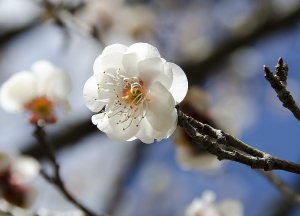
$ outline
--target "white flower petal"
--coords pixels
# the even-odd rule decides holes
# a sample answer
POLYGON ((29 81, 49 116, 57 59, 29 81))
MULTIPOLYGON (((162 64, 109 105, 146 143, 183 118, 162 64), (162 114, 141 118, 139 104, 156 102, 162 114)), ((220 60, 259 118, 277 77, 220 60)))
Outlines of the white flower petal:
POLYGON ((175 102, 173 97, 167 89, 160 82, 156 81, 150 88, 150 92, 147 97, 151 100, 148 103, 148 108, 147 112, 146 117, 149 122, 155 130, 161 132, 165 132, 172 128, 177 120, 177 113, 175 107, 175 102))
POLYGON ((169 130, 163 132, 159 132, 155 130, 147 120, 148 119, 145 119, 141 121, 140 125, 140 129, 136 136, 139 139, 143 142, 147 144, 153 143, 155 138, 158 142, 161 141, 163 139, 169 138, 173 133, 177 127, 177 120, 175 123, 169 130))
MULTIPOLYGON (((102 66, 104 71, 108 70, 112 70, 117 71, 119 69, 123 69, 122 61, 123 57, 124 54, 119 52, 115 52, 104 56, 102 54, 101 60, 102 66)), ((117 72, 113 73, 116 74, 116 73, 117 72)))
POLYGON ((51 91, 56 87, 54 87, 56 79, 55 78, 56 74, 56 70, 57 70, 50 62, 46 61, 36 61, 31 67, 31 69, 34 75, 36 80, 37 96, 45 96, 48 92, 48 94, 53 92, 51 91))
POLYGON ((102 54, 98 56, 95 61, 93 67, 94 74, 101 73, 103 73, 104 70, 102 64, 102 57, 103 55, 102 54))
POLYGON ((162 58, 161 58, 164 65, 164 74, 168 77, 171 82, 173 81, 173 75, 172 66, 166 62, 166 60, 162 58))
POLYGON ((47 61, 41 60, 43 61, 38 61, 33 64, 31 68, 36 80, 37 96, 45 96, 50 99, 54 101, 59 103, 60 101, 64 102, 64 101, 70 93, 72 88, 72 85, 70 76, 68 72, 59 68, 57 68, 49 62, 47 61))
POLYGON ((173 126, 166 132, 164 132, 154 131, 154 135, 155 139, 157 139, 158 142, 162 140, 162 139, 166 139, 170 137, 173 133, 177 127, 177 117, 176 120, 173 126))
POLYGON ((93 76, 89 78, 85 84, 83 91, 83 99, 85 104, 91 111, 95 112, 99 112, 107 103, 108 102, 103 102, 98 100, 98 89, 96 80, 95 76, 93 76))
POLYGON ((131 53, 127 54, 124 54, 122 62, 123 66, 129 77, 137 77, 138 75, 138 63, 143 59, 136 53, 131 53))
POLYGON ((170 62, 166 63, 172 68, 173 76, 173 81, 170 89, 169 90, 170 92, 173 96, 176 102, 179 103, 183 100, 187 93, 188 87, 188 83, 187 78, 183 70, 177 65, 173 63, 168 63, 170 62))
POLYGON ((128 141, 133 141, 137 139, 137 137, 133 137, 127 140, 128 141))
POLYGON ((53 88, 48 90, 47 95, 53 95, 54 98, 61 99, 66 99, 69 94, 70 94, 72 87, 71 77, 67 71, 59 69, 57 69, 53 82, 54 82, 53 86, 55 87, 53 88))
POLYGON ((96 124, 101 123, 105 115, 104 113, 98 113, 100 114, 96 114, 92 116, 92 121, 94 125, 98 125, 96 124))
POLYGON ((126 53, 130 53, 135 52, 139 54, 142 59, 144 59, 156 57, 160 57, 160 54, 156 47, 153 46, 149 44, 145 43, 136 43, 132 45, 131 45, 126 52, 126 53))
POLYGON ((105 55, 108 55, 115 52, 125 53, 127 51, 128 47, 120 44, 112 44, 114 45, 110 45, 105 48, 102 53, 103 57, 105 55))
POLYGON ((15 112, 20 111, 24 109, 24 104, 30 102, 36 95, 36 83, 35 78, 32 73, 23 71, 14 75, 8 80, 3 84, 0 90, 0 102, 3 109, 9 112, 15 112))
POLYGON ((141 118, 134 119, 131 123, 131 120, 125 121, 127 122, 121 123, 119 122, 120 118, 118 115, 108 118, 108 115, 105 115, 101 122, 99 120, 97 126, 101 131, 105 132, 110 139, 118 141, 126 141, 134 137, 137 133, 140 128, 136 126, 141 118), (115 124, 118 122, 120 124, 115 124), (130 125, 129 127, 127 126, 130 125))
POLYGON ((155 131, 151 125, 147 120, 148 119, 143 119, 140 124, 140 129, 136 135, 137 138, 139 139, 144 143, 149 144, 154 142, 154 131, 155 131))
POLYGON ((164 73, 164 66, 162 61, 161 58, 155 57, 153 58, 149 58, 139 62, 138 67, 139 76, 141 80, 142 80, 144 84, 144 88, 148 89, 155 81, 161 82, 168 90, 171 86, 172 82, 164 73))

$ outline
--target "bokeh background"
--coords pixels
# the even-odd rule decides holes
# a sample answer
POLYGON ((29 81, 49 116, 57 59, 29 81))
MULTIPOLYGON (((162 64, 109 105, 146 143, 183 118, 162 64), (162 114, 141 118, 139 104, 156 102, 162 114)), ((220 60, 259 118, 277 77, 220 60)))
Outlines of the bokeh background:
MULTIPOLYGON (((300 163, 300 149, 298 132, 300 125, 289 110, 283 108, 274 91, 264 77, 263 65, 267 65, 273 71, 280 55, 289 66, 288 84, 287 88, 298 102, 300 101, 299 87, 300 77, 300 0, 294 0, 159 0, 64 0, 46 1, 30 0, 0 0, 0 86, 12 75, 23 70, 30 70, 30 66, 37 60, 48 60, 58 67, 68 70, 73 81, 73 89, 68 101, 73 109, 68 114, 57 108, 58 122, 54 125, 47 125, 46 129, 53 142, 58 160, 61 166, 61 174, 68 189, 85 205, 96 212, 108 212, 113 215, 126 216, 181 216, 195 197, 200 197, 203 191, 209 189, 216 193, 218 201, 230 198, 240 200, 244 207, 244 216, 294 216, 300 214, 299 208, 291 204, 259 173, 244 165, 229 161, 222 163, 219 168, 200 170, 182 168, 176 159, 176 150, 172 138, 148 145, 136 141, 123 143, 112 141, 103 133, 97 130, 90 120, 93 113, 83 104, 82 93, 84 83, 93 73, 93 62, 107 44, 120 43, 129 46, 135 42, 147 42, 157 47, 162 57, 181 66, 187 74, 190 86, 195 85, 199 87, 207 94, 208 100, 203 100, 203 104, 208 107, 205 114, 210 116, 218 126, 236 136, 247 144, 280 158, 300 163)), ((45 155, 32 135, 35 126, 28 124, 26 113, 16 114, 7 113, 0 109, 0 150, 5 151, 17 150, 38 158, 47 171, 51 171, 45 155)), ((42 207, 55 211, 68 211, 76 208, 62 197, 61 193, 41 177, 37 177, 34 182, 40 193, 31 211, 36 211, 42 207)), ((279 171, 278 175, 293 187, 300 190, 300 177, 295 174, 279 171)))

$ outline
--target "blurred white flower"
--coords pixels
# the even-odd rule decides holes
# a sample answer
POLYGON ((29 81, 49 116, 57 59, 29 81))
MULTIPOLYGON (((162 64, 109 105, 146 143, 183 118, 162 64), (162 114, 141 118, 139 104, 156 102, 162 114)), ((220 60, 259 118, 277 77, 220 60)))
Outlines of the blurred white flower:
MULTIPOLYGON (((192 142, 192 138, 181 128, 178 128, 174 134, 173 138, 176 148, 176 158, 178 163, 181 168, 186 170, 190 169, 205 170, 217 169, 221 167, 222 162, 218 160, 216 156, 211 154, 199 145, 192 142)), ((189 90, 185 98, 180 104, 180 108, 183 112, 197 120, 203 123, 215 126, 215 119, 210 115, 209 110, 209 102, 207 93, 201 89, 196 86, 192 86, 189 90)))
POLYGON ((43 119, 46 123, 52 123, 56 122, 56 117, 54 114, 54 108, 56 104, 62 105, 66 112, 69 108, 69 105, 66 99, 71 90, 71 81, 68 73, 65 71, 54 66, 50 62, 44 61, 39 61, 32 64, 31 72, 27 71, 22 71, 14 75, 3 84, 0 90, 0 104, 5 111, 10 112, 17 112, 26 110, 31 113, 30 122, 35 124, 39 119, 43 119))
POLYGON ((145 41, 154 45, 157 41, 157 37, 155 36, 158 25, 158 15, 155 10, 151 9, 151 7, 140 4, 134 4, 134 5, 119 7, 117 11, 114 11, 114 14, 111 27, 105 33, 104 31, 103 37, 104 41, 108 44, 115 43, 120 43, 128 45, 138 41, 145 41), (123 21, 126 20, 126 22, 123 21))
POLYGON ((31 206, 35 200, 36 194, 36 189, 28 183, 39 173, 40 167, 39 163, 33 158, 27 156, 16 154, 9 154, 0 152, 0 162, 1 166, 0 171, 0 196, 9 203, 16 206, 23 208, 27 208, 31 206))
POLYGON ((134 4, 129 6, 122 0, 112 0, 108 1, 104 0, 90 0, 85 3, 83 8, 76 13, 77 18, 90 26, 91 26, 98 32, 99 32, 104 43, 109 44, 118 43, 127 44, 131 44, 137 41, 146 41, 150 43, 155 43, 155 32, 157 27, 158 21, 158 14, 154 13, 156 12, 148 6, 144 6, 144 4, 134 4))
POLYGON ((122 5, 123 0, 109 0, 111 1, 103 0, 90 0, 85 2, 84 7, 77 12, 76 11, 76 16, 82 21, 87 24, 94 27, 96 30, 102 34, 106 32, 109 28, 110 29, 113 24, 114 20, 114 16, 118 15, 117 11, 122 5))
POLYGON ((208 191, 204 191, 201 198, 195 198, 191 204, 187 207, 185 212, 185 216, 243 216, 243 205, 239 200, 229 199, 223 200, 217 203, 214 203, 216 196, 214 192, 212 191, 206 190, 208 191))
POLYGON ((98 112, 105 106, 105 112, 92 116, 93 123, 97 125, 99 129, 107 134, 111 139, 119 141, 133 140, 137 138, 146 143, 153 143, 155 138, 159 141, 170 136, 176 128, 177 120, 177 112, 175 108, 175 104, 183 100, 187 92, 188 85, 186 76, 180 67, 173 63, 167 62, 161 58, 158 50, 154 47, 146 43, 137 43, 128 47, 118 44, 116 44, 106 47, 101 55, 95 60, 94 67, 94 75, 86 82, 83 92, 84 102, 91 111, 98 112))

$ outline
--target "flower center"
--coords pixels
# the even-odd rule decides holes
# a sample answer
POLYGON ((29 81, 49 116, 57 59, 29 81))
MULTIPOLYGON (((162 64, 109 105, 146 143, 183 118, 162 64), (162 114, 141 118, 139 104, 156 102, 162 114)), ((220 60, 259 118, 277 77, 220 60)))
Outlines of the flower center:
POLYGON ((133 77, 129 78, 119 73, 120 69, 118 69, 115 76, 106 72, 102 72, 109 77, 111 81, 105 81, 105 86, 100 87, 98 83, 97 85, 99 90, 106 92, 113 92, 115 95, 115 97, 102 100, 94 99, 104 102, 112 102, 113 106, 106 106, 105 114, 110 118, 118 116, 116 124, 122 124, 126 122, 128 123, 123 128, 124 131, 132 124, 134 120, 138 120, 136 127, 139 127, 140 123, 145 116, 147 111, 148 104, 146 103, 150 100, 147 97, 148 91, 143 88, 144 83, 137 77, 133 77))
POLYGON ((54 114, 53 113, 55 104, 51 101, 49 100, 45 97, 39 97, 24 105, 25 109, 26 109, 31 112, 32 116, 31 115, 30 122, 33 123, 38 123, 36 122, 40 119, 42 119, 49 123, 54 123, 56 122, 56 118, 54 114))

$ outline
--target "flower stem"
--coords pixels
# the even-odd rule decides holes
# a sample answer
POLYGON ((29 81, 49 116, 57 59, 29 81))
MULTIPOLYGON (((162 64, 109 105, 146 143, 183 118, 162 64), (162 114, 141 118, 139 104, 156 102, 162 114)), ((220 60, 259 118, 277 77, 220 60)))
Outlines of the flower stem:
POLYGON ((60 190, 67 200, 68 200, 80 209, 87 215, 92 216, 96 216, 96 214, 89 210, 75 199, 67 190, 65 187, 63 182, 60 176, 59 171, 60 167, 55 158, 54 151, 49 139, 48 138, 43 126, 37 124, 35 130, 34 135, 37 139, 45 151, 47 155, 48 158, 52 164, 54 168, 54 175, 50 176, 42 170, 41 171, 42 176, 48 181, 53 184, 60 190))

